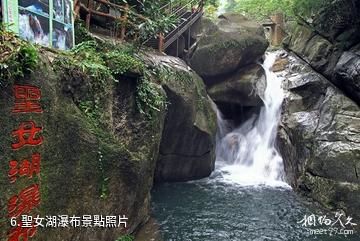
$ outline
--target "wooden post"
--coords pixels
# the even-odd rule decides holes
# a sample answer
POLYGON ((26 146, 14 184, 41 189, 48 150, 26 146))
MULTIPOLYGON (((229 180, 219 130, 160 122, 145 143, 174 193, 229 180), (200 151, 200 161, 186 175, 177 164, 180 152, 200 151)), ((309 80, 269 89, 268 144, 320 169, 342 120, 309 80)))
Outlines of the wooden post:
POLYGON ((87 7, 89 11, 87 14, 86 19, 86 26, 87 30, 90 30, 91 17, 91 13, 93 9, 94 4, 94 0, 90 0, 88 1, 88 5, 87 7))
POLYGON ((271 19, 274 23, 274 27, 272 27, 271 41, 273 46, 277 46, 281 44, 284 37, 284 18, 283 13, 278 13, 272 16, 271 15, 271 19))
POLYGON ((127 3, 125 6, 124 15, 122 19, 121 28, 121 32, 120 39, 123 41, 125 38, 126 32, 126 28, 128 17, 129 6, 127 3))
POLYGON ((178 57, 179 55, 179 36, 176 41, 176 56, 174 57, 178 57))
POLYGON ((200 9, 199 10, 200 12, 203 11, 203 8, 205 4, 204 5, 204 0, 201 0, 200 3, 200 9))
POLYGON ((80 7, 80 0, 75 0, 74 3, 74 19, 78 19, 76 18, 79 17, 80 7))
POLYGON ((161 52, 163 52, 164 48, 164 37, 163 33, 159 33, 159 37, 158 50, 161 52))
POLYGON ((188 38, 187 45, 188 43, 187 50, 190 51, 191 43, 191 26, 189 26, 188 31, 188 38))

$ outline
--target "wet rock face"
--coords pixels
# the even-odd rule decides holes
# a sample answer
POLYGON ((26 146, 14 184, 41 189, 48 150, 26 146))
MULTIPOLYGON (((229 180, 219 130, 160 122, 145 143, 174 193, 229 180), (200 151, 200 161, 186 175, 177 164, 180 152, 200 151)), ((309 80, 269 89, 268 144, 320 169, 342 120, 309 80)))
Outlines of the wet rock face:
POLYGON ((217 103, 222 102, 246 106, 262 106, 262 101, 261 97, 264 96, 264 92, 266 88, 266 81, 265 72, 261 65, 252 65, 239 70, 235 73, 227 78, 223 78, 220 82, 213 85, 208 88, 208 92, 211 98, 217 103))
POLYGON ((286 75, 286 81, 284 85, 286 96, 283 106, 283 113, 278 136, 278 145, 283 158, 288 181, 294 188, 303 192, 327 207, 333 209, 341 209, 353 216, 360 217, 360 178, 359 174, 360 164, 360 107, 319 74, 314 71, 302 61, 294 57, 290 57, 290 66, 286 75))
POLYGON ((294 52, 313 67, 317 71, 324 75, 340 89, 344 91, 348 96, 360 104, 359 83, 359 70, 360 17, 360 2, 349 0, 335 0, 319 11, 315 16, 311 23, 301 23, 294 28, 290 36, 284 44, 285 47, 294 52))
POLYGON ((266 80, 264 68, 257 64, 253 64, 240 69, 232 75, 223 78, 215 84, 208 87, 208 91, 209 95, 216 104, 225 119, 230 119, 234 121, 235 126, 239 125, 249 118, 255 113, 259 113, 260 109, 263 105, 262 96, 263 98, 266 87, 266 80))
POLYGON ((328 39, 333 43, 337 42, 341 44, 344 48, 348 48, 352 46, 358 42, 360 37, 359 27, 360 23, 360 2, 351 0, 336 0, 329 4, 317 14, 316 13, 312 24, 318 33, 328 39))
POLYGON ((357 103, 360 103, 360 53, 351 52, 346 50, 341 56, 338 62, 334 71, 333 80, 336 85, 343 87, 344 91, 350 95, 357 103))

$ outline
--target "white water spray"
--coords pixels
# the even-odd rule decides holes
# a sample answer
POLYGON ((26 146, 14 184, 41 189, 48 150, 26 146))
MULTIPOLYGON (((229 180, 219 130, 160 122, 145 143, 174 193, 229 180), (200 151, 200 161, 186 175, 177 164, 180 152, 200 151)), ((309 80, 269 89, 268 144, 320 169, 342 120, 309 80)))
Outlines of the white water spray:
POLYGON ((38 18, 38 17, 28 14, 19 14, 20 36, 25 39, 45 46, 49 46, 49 34, 45 34, 43 27, 40 22, 38 18), (32 25, 31 23, 32 20, 32 25))
POLYGON ((228 3, 228 0, 220 0, 219 2, 219 6, 217 11, 216 13, 218 16, 226 12, 226 7, 228 3))
POLYGON ((265 70, 267 82, 267 86, 263 97, 264 105, 261 110, 259 116, 252 117, 239 127, 229 132, 229 124, 221 116, 221 114, 218 110, 218 121, 219 129, 216 152, 218 165, 226 181, 239 183, 245 185, 255 185, 262 184, 280 186, 286 185, 283 181, 283 162, 281 157, 275 147, 275 141, 281 113, 281 106, 284 96, 281 86, 282 80, 274 73, 269 70, 276 58, 276 53, 268 53, 263 66, 265 70))

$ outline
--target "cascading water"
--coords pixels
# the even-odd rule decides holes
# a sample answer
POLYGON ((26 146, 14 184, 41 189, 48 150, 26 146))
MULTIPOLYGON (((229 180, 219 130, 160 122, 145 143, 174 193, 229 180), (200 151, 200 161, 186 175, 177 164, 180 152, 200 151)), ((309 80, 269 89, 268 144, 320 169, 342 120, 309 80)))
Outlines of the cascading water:
MULTIPOLYGON (((183 183, 166 183, 157 185, 152 192, 153 204, 153 211, 158 222, 164 241, 183 241, 187 240, 196 241, 263 241, 267 240, 276 241, 345 241, 343 236, 310 235, 308 228, 302 226, 299 222, 305 216, 313 213, 323 216, 324 214, 316 207, 304 202, 283 180, 283 170, 282 159, 275 148, 275 139, 280 116, 280 110, 284 95, 281 86, 282 79, 269 70, 273 63, 277 53, 267 53, 265 62, 263 66, 266 72, 267 82, 267 87, 263 97, 264 106, 259 114, 255 115, 239 127, 233 128, 230 121, 224 120, 218 111, 218 125, 217 156, 216 169, 209 178, 183 183)), ((346 240, 359 241, 357 237, 346 236, 346 240)), ((286 74, 286 70, 281 75, 286 74)))
POLYGON ((221 113, 217 110, 219 130, 217 141, 217 147, 216 154, 218 167, 223 174, 225 180, 236 182, 246 185, 260 184, 273 185, 284 185, 283 180, 283 165, 282 159, 275 147, 275 140, 280 119, 281 106, 284 95, 281 85, 282 81, 276 74, 269 70, 276 58, 276 53, 267 53, 263 66, 266 74, 267 85, 263 98, 264 106, 262 108, 258 117, 254 115, 242 125, 232 130, 229 123, 221 117, 221 113))
POLYGON ((20 36, 25 39, 42 45, 47 46, 49 45, 49 34, 44 33, 43 27, 38 17, 35 16, 30 14, 19 14, 20 36))
POLYGON ((221 14, 225 13, 226 9, 226 6, 228 2, 228 0, 220 0, 219 2, 219 6, 217 11, 216 13, 217 15, 221 15, 221 14))

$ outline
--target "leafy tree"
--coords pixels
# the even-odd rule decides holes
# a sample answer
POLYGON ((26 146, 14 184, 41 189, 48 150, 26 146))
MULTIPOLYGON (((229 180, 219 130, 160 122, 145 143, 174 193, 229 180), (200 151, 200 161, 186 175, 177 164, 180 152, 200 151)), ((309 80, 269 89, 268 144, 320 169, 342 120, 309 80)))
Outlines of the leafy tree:
POLYGON ((205 5, 205 12, 208 17, 215 17, 215 14, 219 7, 219 0, 206 0, 205 5))
POLYGON ((303 18, 310 17, 315 14, 322 8, 327 5, 331 4, 332 1, 328 0, 292 0, 294 1, 293 6, 294 15, 298 16, 303 18))
POLYGON ((176 7, 177 5, 182 7, 189 3, 189 0, 134 0, 111 0, 112 2, 120 5, 129 4, 131 11, 140 14, 146 18, 139 18, 134 14, 129 14, 130 21, 132 22, 131 30, 126 33, 129 35, 136 36, 140 43, 141 42, 154 36, 160 33, 167 33, 176 27, 176 25, 180 20, 178 16, 172 14, 169 7, 165 7, 165 5, 176 7))
POLYGON ((292 15, 292 7, 294 0, 233 0, 228 4, 228 9, 233 9, 237 12, 239 12, 251 18, 255 18, 259 20, 268 18, 272 14, 280 11, 284 13, 284 14, 288 16, 292 15))
POLYGON ((226 8, 229 11, 233 11, 241 13, 251 18, 254 18, 260 20, 268 18, 271 15, 277 12, 284 12, 285 16, 292 17, 296 17, 307 18, 311 16, 317 12, 322 7, 332 1, 324 0, 228 0, 226 8))

